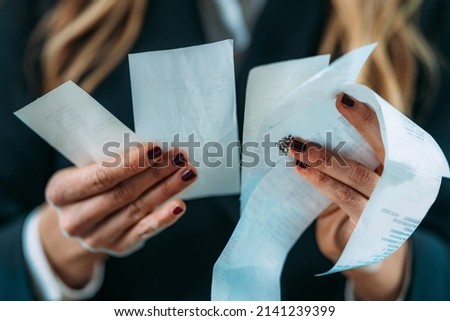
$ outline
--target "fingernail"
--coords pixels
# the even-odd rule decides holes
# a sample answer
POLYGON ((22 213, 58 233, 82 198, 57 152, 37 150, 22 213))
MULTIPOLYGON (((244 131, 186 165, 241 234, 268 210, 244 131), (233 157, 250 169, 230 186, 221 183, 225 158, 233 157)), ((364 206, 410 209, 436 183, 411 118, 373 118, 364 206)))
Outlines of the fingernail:
POLYGON ((147 155, 149 159, 154 159, 159 158, 162 154, 162 149, 158 146, 157 146, 152 149, 148 151, 147 155))
POLYGON ((345 107, 350 108, 354 107, 355 103, 355 100, 351 98, 351 97, 344 93, 344 95, 342 97, 341 101, 344 106, 345 107))
POLYGON ((309 167, 309 165, 305 164, 305 163, 298 160, 296 160, 295 163, 295 165, 303 169, 305 169, 309 167))
POLYGON ((291 149, 295 150, 293 151, 299 152, 301 153, 306 151, 306 144, 303 143, 297 140, 292 140, 290 144, 291 149))
POLYGON ((187 182, 193 179, 197 176, 195 172, 193 170, 189 169, 182 173, 181 177, 182 181, 187 182))
POLYGON ((187 161, 183 154, 182 153, 178 153, 172 158, 172 162, 175 166, 180 167, 184 167, 185 164, 186 166, 187 161))
POLYGON ((178 215, 182 213, 183 212, 183 208, 182 208, 178 206, 174 208, 172 212, 174 215, 178 215))

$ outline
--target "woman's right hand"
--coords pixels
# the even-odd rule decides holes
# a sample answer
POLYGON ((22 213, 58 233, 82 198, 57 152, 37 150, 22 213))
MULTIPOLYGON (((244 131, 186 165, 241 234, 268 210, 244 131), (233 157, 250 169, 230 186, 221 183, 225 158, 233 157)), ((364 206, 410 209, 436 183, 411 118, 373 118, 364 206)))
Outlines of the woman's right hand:
POLYGON ((118 255, 126 255, 140 248, 145 241, 172 224, 184 213, 186 206, 182 200, 174 200, 164 203, 195 181, 197 175, 195 169, 189 165, 184 155, 172 150, 164 154, 158 146, 148 145, 143 149, 132 149, 117 167, 108 167, 95 164, 79 168, 73 167, 61 170, 52 177, 47 185, 46 196, 49 206, 44 207, 40 225, 40 233, 44 249, 54 270, 67 285, 74 287, 80 287, 89 280, 94 263, 107 257, 103 253, 118 255))

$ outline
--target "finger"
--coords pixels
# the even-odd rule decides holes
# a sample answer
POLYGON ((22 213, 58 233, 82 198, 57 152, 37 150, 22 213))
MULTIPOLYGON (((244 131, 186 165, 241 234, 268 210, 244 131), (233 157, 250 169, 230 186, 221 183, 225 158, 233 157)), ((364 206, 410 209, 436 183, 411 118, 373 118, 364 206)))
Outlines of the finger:
POLYGON ((195 169, 189 165, 182 170, 177 172, 161 182, 156 186, 148 190, 137 200, 124 208, 124 212, 129 216, 136 215, 143 216, 143 213, 147 214, 152 212, 160 205, 179 193, 193 183, 194 183, 197 177, 197 173, 195 169))
POLYGON ((314 168, 303 168, 297 165, 296 171, 309 182, 317 188, 321 192, 340 207, 349 217, 352 222, 355 226, 367 202, 367 198, 352 188, 344 184, 314 168))
POLYGON ((118 159, 111 161, 106 161, 101 164, 94 164, 79 168, 74 167, 57 172, 51 179, 46 190, 46 198, 52 204, 58 206, 75 202, 110 189, 124 180, 144 171, 159 161, 163 153, 160 147, 150 143, 146 145, 141 145, 137 148, 132 148, 118 159))
POLYGON ((159 208, 152 213, 141 220, 134 226, 122 235, 114 244, 109 247, 114 253, 127 253, 129 248, 134 248, 135 244, 141 244, 173 224, 182 217, 186 210, 186 206, 184 202, 180 200, 176 200, 168 203, 159 208))
POLYGON ((372 109, 347 94, 343 93, 337 96, 336 105, 337 109, 358 131, 371 146, 375 151, 378 160, 382 163, 384 162, 384 157, 385 153, 381 135, 380 128, 376 114, 372 109))
MULTIPOLYGON (((180 169, 180 168, 173 159, 178 155, 173 150, 163 155, 161 161, 153 164, 154 165, 137 175, 131 177, 105 192, 81 201, 60 207, 60 222, 62 229, 72 236, 80 236, 90 231, 95 225, 114 212, 138 199, 140 195, 150 188, 155 186, 168 177, 180 169)), ((136 211, 135 215, 141 215, 141 213, 136 211)))
POLYGON ((296 138, 291 142, 290 149, 291 155, 297 160, 301 162, 302 166, 312 167, 351 187, 366 197, 370 197, 379 179, 379 175, 362 164, 353 160, 344 157, 340 155, 324 148, 320 145, 315 143, 306 142, 302 139, 296 138))
POLYGON ((186 167, 186 169, 177 173, 163 181, 158 185, 153 188, 148 190, 133 202, 129 204, 110 217, 106 218, 105 221, 94 227, 85 237, 85 242, 96 248, 103 244, 110 244, 123 234, 129 228, 134 225, 139 221, 154 212, 156 208, 180 192, 195 181, 196 175, 195 170, 190 167, 186 167))

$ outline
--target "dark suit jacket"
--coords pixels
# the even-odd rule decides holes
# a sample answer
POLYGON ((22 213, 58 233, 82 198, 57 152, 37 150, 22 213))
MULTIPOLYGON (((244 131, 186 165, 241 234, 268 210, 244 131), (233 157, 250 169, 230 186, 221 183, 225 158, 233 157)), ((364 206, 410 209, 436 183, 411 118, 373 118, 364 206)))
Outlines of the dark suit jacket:
MULTIPOLYGON (((21 232, 25 215, 44 200, 43 191, 49 176, 57 170, 70 164, 11 114, 37 96, 26 87, 22 68, 27 38, 37 19, 52 1, 6 0, 0 3, 0 252, 0 299, 24 300, 35 299, 22 251, 21 232)), ((95 299, 120 300, 200 300, 209 298, 213 265, 227 241, 237 221, 239 211, 237 197, 221 197, 188 202, 188 212, 177 224, 149 241, 144 249, 126 258, 108 260, 106 267, 105 283, 95 299)), ((245 89, 248 72, 251 67, 266 63, 315 55, 327 17, 328 1, 269 0, 254 31, 253 41, 237 77, 238 114, 242 126, 245 89)), ((450 183, 445 180, 437 201, 421 226, 412 236, 413 252, 412 277, 407 299, 450 299, 450 183)), ((326 271, 332 265, 317 249, 313 225, 303 235, 289 256, 282 277, 282 298, 300 300, 326 300, 343 299, 344 279, 340 274, 314 278, 315 273, 326 271)), ((205 43, 195 0, 151 0, 142 33, 131 52, 166 49, 205 43)), ((128 61, 124 59, 94 93, 94 97, 129 127, 133 127, 128 61)), ((429 0, 425 1, 419 24, 426 36, 446 60, 450 56, 450 1, 429 0)), ((422 124, 439 142, 446 154, 450 157, 450 139, 448 129, 450 122, 450 97, 446 91, 450 85, 450 72, 441 70, 441 87, 435 100, 433 114, 422 124)), ((420 90, 417 96, 417 106, 433 100, 420 90)))

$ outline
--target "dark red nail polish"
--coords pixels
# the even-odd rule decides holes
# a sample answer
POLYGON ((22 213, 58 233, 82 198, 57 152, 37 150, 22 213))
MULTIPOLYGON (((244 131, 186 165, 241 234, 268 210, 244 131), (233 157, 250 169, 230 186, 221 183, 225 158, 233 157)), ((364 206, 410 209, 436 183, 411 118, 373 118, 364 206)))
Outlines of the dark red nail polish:
POLYGON ((345 93, 342 97, 341 101, 344 106, 348 108, 350 108, 354 107, 355 103, 355 100, 346 94, 345 93))
POLYGON ((148 158, 152 160, 153 159, 159 158, 162 154, 162 149, 158 146, 157 146, 150 150, 149 150, 147 154, 148 158))
POLYGON ((186 165, 187 161, 183 154, 182 153, 178 153, 172 158, 172 162, 175 166, 180 167, 184 167, 186 165))
POLYGON ((292 140, 292 142, 290 144, 291 149, 297 152, 301 153, 306 151, 306 144, 303 143, 297 140, 292 140))
POLYGON ((178 206, 174 208, 172 212, 174 215, 178 215, 183 212, 183 209, 180 207, 178 206))
POLYGON ((189 169, 182 173, 181 177, 182 181, 187 182, 193 179, 197 176, 195 172, 193 170, 189 169))

